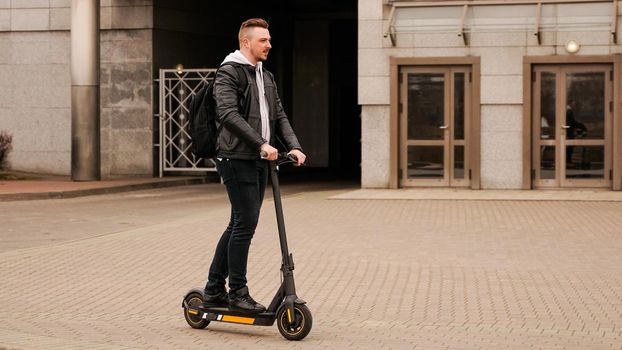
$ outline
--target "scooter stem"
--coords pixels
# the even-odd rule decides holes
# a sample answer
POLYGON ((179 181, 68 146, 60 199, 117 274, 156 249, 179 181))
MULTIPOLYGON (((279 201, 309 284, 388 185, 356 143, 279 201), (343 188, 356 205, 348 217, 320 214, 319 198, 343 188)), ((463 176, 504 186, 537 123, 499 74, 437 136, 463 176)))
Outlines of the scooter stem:
POLYGON ((283 265, 289 269, 293 267, 291 266, 285 227, 284 221, 283 210, 280 191, 278 176, 278 168, 275 161, 269 162, 270 166, 271 179, 274 199, 277 222, 280 244, 282 255, 282 261, 283 265))

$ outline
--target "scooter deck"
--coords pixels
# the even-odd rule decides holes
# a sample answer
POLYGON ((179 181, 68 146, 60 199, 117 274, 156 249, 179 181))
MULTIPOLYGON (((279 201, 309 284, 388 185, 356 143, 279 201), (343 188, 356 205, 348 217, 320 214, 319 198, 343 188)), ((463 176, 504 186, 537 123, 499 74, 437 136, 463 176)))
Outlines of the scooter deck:
POLYGON ((245 313, 237 311, 224 307, 212 307, 204 308, 200 305, 196 310, 201 316, 201 318, 210 321, 234 323, 251 325, 270 326, 274 324, 276 314, 273 312, 266 312, 254 314, 245 313))

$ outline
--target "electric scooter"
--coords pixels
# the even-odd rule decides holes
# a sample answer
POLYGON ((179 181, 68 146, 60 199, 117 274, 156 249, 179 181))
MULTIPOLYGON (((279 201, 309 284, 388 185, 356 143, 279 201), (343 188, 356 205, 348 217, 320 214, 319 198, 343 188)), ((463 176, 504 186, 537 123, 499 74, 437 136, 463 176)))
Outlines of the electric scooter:
POLYGON ((182 305, 187 323, 193 328, 204 329, 213 321, 260 326, 272 326, 275 321, 282 336, 288 340, 301 340, 309 334, 312 326, 312 315, 305 302, 299 298, 296 294, 293 272, 294 268, 293 255, 289 253, 284 221, 278 176, 279 166, 297 162, 295 157, 286 153, 281 153, 276 161, 270 161, 269 169, 271 178, 282 258, 282 282, 270 304, 265 312, 253 314, 230 310, 227 306, 203 308, 204 292, 203 288, 195 288, 189 291, 183 299, 182 305))

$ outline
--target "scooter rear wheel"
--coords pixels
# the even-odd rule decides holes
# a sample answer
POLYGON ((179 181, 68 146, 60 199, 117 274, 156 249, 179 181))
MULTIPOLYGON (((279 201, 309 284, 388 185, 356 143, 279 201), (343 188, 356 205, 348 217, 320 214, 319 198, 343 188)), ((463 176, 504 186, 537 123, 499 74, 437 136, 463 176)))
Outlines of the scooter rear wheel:
POLYGON ((312 314, 306 305, 294 305, 294 314, 292 318, 293 323, 289 324, 288 317, 287 307, 281 307, 277 314, 277 326, 282 336, 289 340, 301 340, 308 335, 312 327, 312 314))
MULTIPOLYGON (((196 315, 189 313, 190 308, 184 307, 184 316, 187 322, 192 328, 199 329, 203 329, 207 327, 210 321, 201 318, 200 315, 196 315)), ((187 296, 185 300, 187 305, 195 309, 203 304, 203 296, 198 293, 192 293, 187 296)))

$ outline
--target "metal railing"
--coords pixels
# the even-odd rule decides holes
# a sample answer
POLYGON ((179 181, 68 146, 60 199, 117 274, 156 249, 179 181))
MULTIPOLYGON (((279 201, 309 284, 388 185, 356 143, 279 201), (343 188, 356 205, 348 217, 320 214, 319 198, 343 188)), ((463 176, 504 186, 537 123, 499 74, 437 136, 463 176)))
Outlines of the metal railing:
MULTIPOLYGON (((618 43, 617 29, 618 9, 618 0, 439 0, 385 0, 384 4, 390 6, 389 15, 384 25, 384 37, 390 39, 393 46, 396 46, 396 35, 397 31, 395 23, 397 9, 447 7, 462 8, 461 16, 455 18, 459 24, 453 29, 463 40, 465 46, 468 46, 466 32, 474 30, 466 25, 467 15, 470 9, 475 7, 490 6, 508 6, 529 5, 535 7, 533 16, 532 33, 537 39, 539 46, 541 43, 541 32, 543 29, 543 6, 578 4, 585 4, 610 3, 610 12, 605 15, 606 19, 603 23, 592 23, 588 27, 596 25, 607 25, 611 35, 614 45, 618 43)), ((572 28, 575 30, 585 30, 585 28, 572 28)))
POLYGON ((160 69, 159 74, 159 112, 156 116, 159 120, 159 144, 155 145, 159 148, 159 176, 162 177, 167 172, 197 172, 216 171, 214 162, 210 159, 197 158, 192 152, 188 118, 191 99, 200 89, 214 78, 216 69, 160 69))

